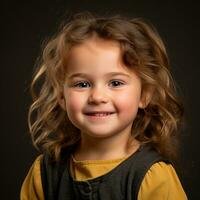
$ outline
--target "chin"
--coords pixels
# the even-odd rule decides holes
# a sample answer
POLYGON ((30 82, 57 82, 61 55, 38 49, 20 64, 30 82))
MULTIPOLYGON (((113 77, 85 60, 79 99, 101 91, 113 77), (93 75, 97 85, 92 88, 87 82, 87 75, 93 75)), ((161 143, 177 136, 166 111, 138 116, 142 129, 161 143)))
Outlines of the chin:
POLYGON ((89 130, 85 130, 84 133, 85 135, 86 133, 89 137, 102 139, 111 137, 115 135, 115 133, 113 132, 105 132, 105 130, 101 132, 97 132, 89 130))

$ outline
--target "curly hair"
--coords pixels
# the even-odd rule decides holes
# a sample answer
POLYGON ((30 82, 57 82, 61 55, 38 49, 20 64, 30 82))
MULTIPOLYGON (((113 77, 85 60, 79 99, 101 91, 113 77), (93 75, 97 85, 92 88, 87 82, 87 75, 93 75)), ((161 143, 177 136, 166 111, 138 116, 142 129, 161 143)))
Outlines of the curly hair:
POLYGON ((170 65, 165 46, 154 26, 149 22, 141 18, 128 18, 117 15, 106 17, 95 16, 90 13, 80 13, 64 24, 60 29, 46 44, 34 75, 30 89, 33 97, 33 102, 29 109, 28 118, 28 123, 34 146, 39 150, 47 152, 57 160, 60 158, 60 154, 62 149, 70 145, 76 144, 80 139, 80 130, 73 125, 68 118, 66 113, 60 106, 58 102, 58 96, 62 90, 63 85, 66 74, 65 68, 69 51, 75 45, 83 43, 86 39, 90 38, 95 34, 100 38, 107 40, 115 41, 120 44, 122 59, 124 63, 127 67, 136 71, 142 82, 142 91, 148 90, 148 88, 153 88, 153 95, 148 105, 143 109, 139 109, 136 117, 132 125, 133 135, 141 144, 149 143, 162 155, 170 159, 176 159, 178 150, 178 138, 183 119, 184 108, 177 91, 175 82, 170 72, 170 65), (35 89, 36 83, 40 83, 38 94, 35 94, 35 89))

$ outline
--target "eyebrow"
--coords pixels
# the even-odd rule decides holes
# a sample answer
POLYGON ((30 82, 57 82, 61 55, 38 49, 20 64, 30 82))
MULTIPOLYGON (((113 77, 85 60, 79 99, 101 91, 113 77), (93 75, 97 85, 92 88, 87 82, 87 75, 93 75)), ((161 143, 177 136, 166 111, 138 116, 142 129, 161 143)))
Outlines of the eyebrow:
MULTIPOLYGON (((109 77, 110 76, 115 76, 119 75, 128 77, 129 79, 130 77, 128 74, 120 72, 111 72, 104 75, 109 77)), ((67 78, 72 79, 76 77, 85 77, 83 78, 88 77, 91 75, 84 73, 75 73, 71 75, 67 78)))

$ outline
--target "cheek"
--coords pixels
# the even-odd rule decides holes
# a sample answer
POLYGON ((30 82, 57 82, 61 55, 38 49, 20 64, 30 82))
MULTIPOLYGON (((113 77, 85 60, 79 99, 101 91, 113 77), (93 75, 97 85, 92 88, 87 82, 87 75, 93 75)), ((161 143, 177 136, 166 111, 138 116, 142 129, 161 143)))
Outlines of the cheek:
POLYGON ((124 115, 131 114, 129 115, 136 114, 139 106, 140 98, 140 91, 138 91, 130 90, 129 92, 119 95, 116 97, 116 101, 117 107, 120 112, 126 114, 124 115))
POLYGON ((85 102, 84 98, 80 97, 80 94, 72 93, 68 93, 66 96, 66 108, 68 115, 74 115, 75 113, 79 113, 82 109, 85 102))

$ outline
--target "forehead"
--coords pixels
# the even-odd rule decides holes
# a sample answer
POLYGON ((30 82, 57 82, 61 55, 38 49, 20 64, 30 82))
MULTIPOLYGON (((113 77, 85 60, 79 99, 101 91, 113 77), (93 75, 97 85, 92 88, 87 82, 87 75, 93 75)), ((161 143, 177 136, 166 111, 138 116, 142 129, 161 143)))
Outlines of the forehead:
POLYGON ((130 73, 130 68, 129 70, 127 66, 125 66, 122 60, 121 50, 120 45, 118 42, 109 40, 105 40, 100 38, 94 37, 96 38, 91 38, 87 40, 83 43, 78 45, 75 45, 70 51, 68 55, 67 66, 67 74, 69 75, 73 73, 82 72, 82 73, 87 72, 98 74, 113 72, 113 71, 118 72, 125 72, 130 73))

